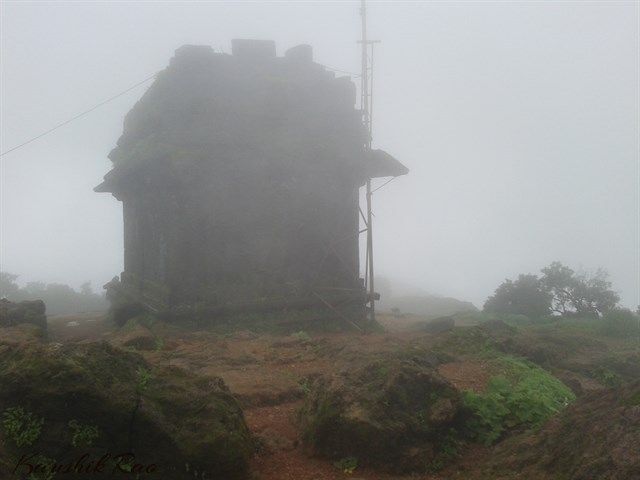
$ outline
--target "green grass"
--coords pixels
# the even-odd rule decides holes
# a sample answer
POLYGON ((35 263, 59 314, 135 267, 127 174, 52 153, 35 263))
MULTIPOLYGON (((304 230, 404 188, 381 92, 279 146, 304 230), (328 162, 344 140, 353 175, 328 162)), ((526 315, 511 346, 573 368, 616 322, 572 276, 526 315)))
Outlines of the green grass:
POLYGON ((136 387, 136 391, 140 394, 144 393, 148 388, 150 383, 153 378, 151 371, 146 369, 140 366, 137 371, 137 375, 138 377, 136 387))
POLYGON ((473 418, 467 423, 471 437, 488 445, 499 439, 507 430, 517 428, 534 428, 539 426, 555 413, 562 409, 575 399, 573 392, 561 382, 543 369, 525 360, 509 356, 496 354, 493 363, 504 373, 492 377, 484 393, 464 392, 464 404, 473 414, 473 418))
POLYGON ((480 311, 476 312, 463 312, 452 315, 455 321, 457 326, 476 326, 491 321, 502 321, 511 326, 517 327, 529 325, 543 320, 537 319, 531 319, 525 315, 515 314, 510 314, 490 313, 480 311))
POLYGON ((537 318, 530 318, 524 315, 506 314, 497 314, 481 312, 467 312, 454 315, 456 325, 465 326, 481 325, 489 321, 499 320, 511 326, 542 331, 551 331, 559 333, 580 333, 592 335, 599 337, 615 337, 620 338, 633 337, 637 340, 640 336, 640 320, 638 315, 626 309, 617 309, 608 312, 601 318, 591 316, 575 317, 548 316, 537 318))

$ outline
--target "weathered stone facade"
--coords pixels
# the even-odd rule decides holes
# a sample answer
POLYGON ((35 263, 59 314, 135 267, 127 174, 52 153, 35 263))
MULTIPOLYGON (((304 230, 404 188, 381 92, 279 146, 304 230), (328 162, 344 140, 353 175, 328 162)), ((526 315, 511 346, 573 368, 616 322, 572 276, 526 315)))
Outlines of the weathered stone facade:
POLYGON ((125 118, 124 132, 110 156, 114 166, 95 191, 110 192, 123 203, 125 245, 123 285, 162 307, 201 303, 211 306, 240 305, 250 302, 292 302, 324 292, 363 292, 359 275, 358 233, 359 229, 358 191, 368 177, 406 174, 406 168, 381 150, 365 155, 365 134, 355 102, 356 88, 347 76, 339 78, 312 60, 311 47, 303 45, 288 50, 284 57, 276 57, 273 41, 234 40, 232 55, 216 53, 208 46, 184 46, 178 49, 174 58, 125 118))

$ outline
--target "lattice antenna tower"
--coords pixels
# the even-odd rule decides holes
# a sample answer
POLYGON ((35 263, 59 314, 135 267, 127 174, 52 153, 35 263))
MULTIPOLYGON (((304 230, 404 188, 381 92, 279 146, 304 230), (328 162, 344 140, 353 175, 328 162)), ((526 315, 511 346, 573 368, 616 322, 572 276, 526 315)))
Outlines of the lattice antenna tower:
MULTIPOLYGON (((367 34, 366 0, 361 0, 360 12, 362 24, 360 45, 361 44, 361 103, 362 120, 366 134, 364 147, 367 154, 371 151, 372 139, 373 87, 373 54, 374 46, 380 40, 369 40, 367 34)), ((374 277, 373 237, 372 212, 372 198, 371 177, 366 180, 366 217, 365 221, 366 233, 365 287, 368 293, 369 316, 371 323, 375 323, 375 300, 374 277)))

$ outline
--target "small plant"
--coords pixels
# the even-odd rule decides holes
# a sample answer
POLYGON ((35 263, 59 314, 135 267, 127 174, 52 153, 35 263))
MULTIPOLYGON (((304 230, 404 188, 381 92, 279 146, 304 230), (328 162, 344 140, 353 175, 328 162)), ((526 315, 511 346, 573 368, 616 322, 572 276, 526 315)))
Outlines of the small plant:
POLYGON ((44 418, 37 417, 33 413, 25 411, 22 407, 10 407, 3 412, 2 425, 7 437, 13 440, 17 447, 30 446, 40 437, 42 425, 44 424, 44 418))
POLYGON ((128 473, 132 473, 134 465, 132 461, 128 460, 127 462, 119 463, 117 465, 118 469, 122 471, 128 473))
POLYGON ((452 458, 458 455, 461 444, 456 431, 452 429, 450 429, 443 438, 441 446, 441 455, 447 458, 452 458))
POLYGON ((622 383, 622 378, 615 372, 603 366, 599 366, 592 372, 592 376, 597 380, 606 386, 612 388, 618 386, 622 383))
POLYGON ((430 473, 435 473, 441 470, 453 459, 459 455, 460 448, 462 444, 458 438, 457 431, 451 429, 442 436, 439 447, 439 450, 433 459, 425 465, 425 470, 430 473))
POLYGON ((356 457, 350 456, 341 459, 333 464, 334 466, 346 474, 351 474, 357 469, 358 465, 358 461, 356 457))
POLYGON ((163 338, 158 336, 156 336, 154 340, 155 344, 155 349, 156 351, 160 351, 164 349, 165 345, 165 342, 163 338))
POLYGON ((386 379, 388 376, 390 371, 389 366, 384 364, 380 364, 377 368, 376 373, 377 377, 381 379, 386 379))
POLYGON ((147 390, 149 384, 153 377, 151 371, 140 366, 137 371, 138 378, 138 382, 136 386, 136 391, 140 394, 147 390))
POLYGON ((429 462, 425 465, 425 471, 429 473, 436 473, 443 469, 445 465, 445 461, 441 458, 440 457, 436 457, 435 459, 429 462))
POLYGON ((311 338, 308 333, 302 330, 291 334, 291 336, 297 340, 305 342, 311 341, 311 338))
POLYGON ((303 378, 298 382, 300 386, 300 387, 306 396, 308 396, 311 392, 311 383, 309 379, 310 378, 303 378))
POLYGON ((82 424, 76 420, 71 420, 68 424, 71 431, 72 438, 71 442, 74 447, 91 447, 93 443, 99 436, 99 430, 97 426, 93 425, 82 424))

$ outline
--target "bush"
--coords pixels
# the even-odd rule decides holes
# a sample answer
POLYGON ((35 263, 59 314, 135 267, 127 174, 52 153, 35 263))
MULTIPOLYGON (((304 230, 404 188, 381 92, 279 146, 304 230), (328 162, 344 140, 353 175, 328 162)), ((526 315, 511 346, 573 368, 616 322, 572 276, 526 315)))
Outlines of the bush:
POLYGON ((82 447, 87 448, 92 446, 94 441, 100 436, 98 427, 94 425, 83 424, 74 419, 68 422, 68 424, 72 438, 71 443, 74 447, 82 447))
POLYGON ((507 279, 496 290, 493 296, 489 297, 485 303, 483 310, 488 313, 511 314, 522 315, 533 318, 548 315, 551 311, 551 304, 552 298, 549 292, 547 291, 538 277, 534 275, 521 275, 514 281, 507 279))
POLYGON ((620 308, 608 312, 603 316, 599 330, 602 335, 613 337, 625 337, 635 335, 640 335, 640 317, 627 309, 620 308))
POLYGON ((44 423, 44 419, 36 416, 33 413, 25 411, 22 407, 12 407, 7 409, 3 412, 2 421, 3 428, 7 437, 13 440, 18 447, 31 446, 40 436, 42 427, 44 423))
POLYGON ((480 394, 473 392, 465 392, 463 404, 473 412, 473 418, 467 423, 472 437, 488 445, 499 439, 506 430, 514 428, 525 428, 538 427, 552 415, 563 408, 575 399, 575 395, 560 381, 544 370, 525 360, 507 356, 500 356, 497 361, 500 367, 504 369, 504 374, 492 378, 489 383, 485 392, 480 394))
POLYGON ((334 462, 334 466, 346 474, 351 474, 357 469, 358 463, 357 458, 350 456, 351 457, 346 457, 336 462, 334 462))

